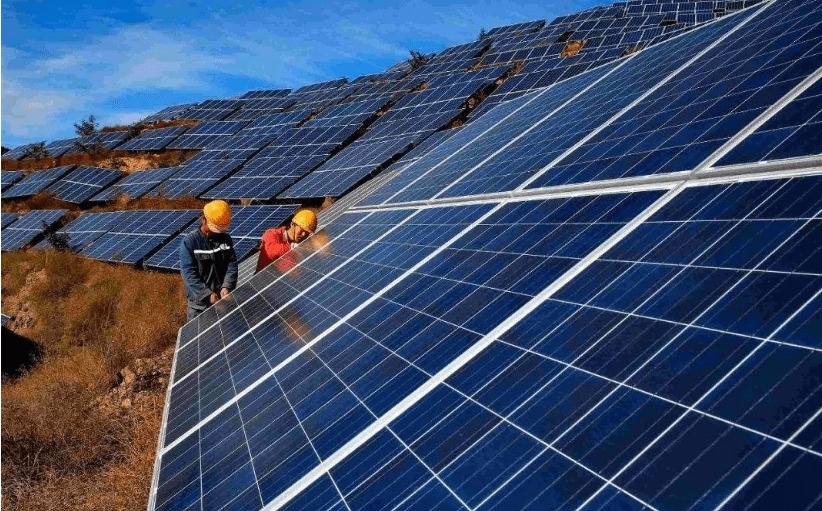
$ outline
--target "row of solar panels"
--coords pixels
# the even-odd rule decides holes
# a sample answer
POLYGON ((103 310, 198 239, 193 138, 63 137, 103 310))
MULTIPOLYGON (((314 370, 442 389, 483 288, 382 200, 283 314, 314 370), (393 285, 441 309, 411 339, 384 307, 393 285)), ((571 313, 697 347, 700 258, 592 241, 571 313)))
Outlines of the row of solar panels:
MULTIPOLYGON (((199 210, 141 210, 92 213, 85 213, 53 232, 54 227, 63 219, 68 210, 34 210, 19 216, 13 213, 3 213, 0 240, 3 251, 16 250, 31 245, 36 249, 52 247, 71 250, 92 259, 141 265, 145 267, 179 270, 179 248, 186 231, 193 229, 199 214, 199 210)), ((238 261, 252 255, 264 230, 277 226, 290 216, 295 208, 291 206, 234 206, 231 230, 238 261)))

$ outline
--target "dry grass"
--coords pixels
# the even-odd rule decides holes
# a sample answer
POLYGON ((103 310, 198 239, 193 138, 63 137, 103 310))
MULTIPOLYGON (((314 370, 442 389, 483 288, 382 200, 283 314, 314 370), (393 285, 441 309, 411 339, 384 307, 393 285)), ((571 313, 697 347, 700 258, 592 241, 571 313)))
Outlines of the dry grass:
POLYGON ((83 153, 53 158, 14 160, 2 160, 2 171, 16 170, 33 171, 67 165, 86 165, 107 168, 114 168, 128 172, 140 170, 174 166, 181 164, 199 152, 198 150, 173 150, 154 152, 142 152, 102 150, 93 154, 83 153))
POLYGON ((5 509, 134 509, 146 506, 165 389, 152 390, 148 400, 124 415, 103 413, 94 399, 107 393, 117 382, 118 371, 136 359, 155 356, 174 344, 178 327, 184 323, 185 297, 179 276, 144 271, 88 260, 71 254, 48 251, 3 253, 2 280, 4 305, 25 300, 37 321, 20 333, 42 344, 43 360, 26 375, 2 384, 2 504, 5 509), (41 278, 26 283, 26 277, 39 272, 41 278))
MULTIPOLYGON (((141 125, 142 130, 151 129, 158 129, 177 126, 193 126, 199 123, 199 120, 185 119, 177 119, 175 120, 159 122, 141 125)), ((127 131, 132 129, 133 125, 117 125, 100 128, 99 132, 108 132, 127 131)))

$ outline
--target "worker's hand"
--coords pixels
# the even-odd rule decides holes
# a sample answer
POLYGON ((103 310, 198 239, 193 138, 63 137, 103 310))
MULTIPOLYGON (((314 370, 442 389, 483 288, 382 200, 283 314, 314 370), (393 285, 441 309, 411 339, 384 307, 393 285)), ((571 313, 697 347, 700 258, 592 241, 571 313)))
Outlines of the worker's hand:
POLYGON ((209 300, 210 304, 214 304, 218 302, 220 298, 220 296, 216 293, 212 292, 209 297, 209 300))
POLYGON ((220 298, 225 298, 230 295, 230 290, 227 288, 222 288, 220 292, 220 298))

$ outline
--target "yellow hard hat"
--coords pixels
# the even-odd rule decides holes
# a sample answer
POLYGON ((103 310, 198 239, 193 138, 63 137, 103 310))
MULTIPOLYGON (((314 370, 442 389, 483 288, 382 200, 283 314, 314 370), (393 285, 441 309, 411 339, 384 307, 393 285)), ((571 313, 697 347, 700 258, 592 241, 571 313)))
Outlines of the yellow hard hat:
POLYGON ((232 215, 230 206, 225 200, 215 200, 208 203, 204 206, 203 213, 205 217, 207 225, 210 231, 217 233, 222 233, 228 230, 231 220, 232 215))
POLYGON ((314 212, 310 210, 305 209, 297 212, 294 217, 291 221, 310 233, 314 233, 317 225, 317 218, 314 212))

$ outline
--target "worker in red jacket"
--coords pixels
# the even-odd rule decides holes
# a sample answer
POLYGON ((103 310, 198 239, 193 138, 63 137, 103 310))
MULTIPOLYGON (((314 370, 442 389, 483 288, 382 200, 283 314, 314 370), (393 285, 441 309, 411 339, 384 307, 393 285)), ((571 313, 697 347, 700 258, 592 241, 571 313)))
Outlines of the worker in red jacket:
MULTIPOLYGON (((310 210, 301 210, 295 214, 288 228, 282 227, 265 231, 263 235, 256 270, 257 272, 274 261, 282 257, 316 230, 317 218, 314 212, 310 210)), ((282 258, 276 265, 279 270, 285 272, 294 267, 298 261, 296 253, 292 253, 291 257, 282 258)))

